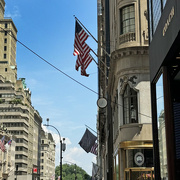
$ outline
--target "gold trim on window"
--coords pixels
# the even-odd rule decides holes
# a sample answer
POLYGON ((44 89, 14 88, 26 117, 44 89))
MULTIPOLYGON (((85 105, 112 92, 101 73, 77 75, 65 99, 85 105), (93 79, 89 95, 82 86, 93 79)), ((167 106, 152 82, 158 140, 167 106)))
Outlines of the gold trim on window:
POLYGON ((153 141, 125 141, 120 143, 120 148, 123 149, 133 149, 148 148, 153 148, 153 141))

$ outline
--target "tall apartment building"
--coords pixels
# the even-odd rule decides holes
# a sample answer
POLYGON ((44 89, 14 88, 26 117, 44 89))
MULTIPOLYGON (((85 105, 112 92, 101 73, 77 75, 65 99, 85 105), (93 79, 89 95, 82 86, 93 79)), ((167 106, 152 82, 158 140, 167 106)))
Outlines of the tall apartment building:
POLYGON ((153 165, 153 151, 152 130, 150 84, 149 56, 148 45, 148 25, 147 0, 115 0, 111 1, 107 0, 99 0, 98 23, 98 40, 99 42, 98 53, 101 60, 99 60, 101 71, 99 71, 99 96, 107 99, 107 106, 103 108, 99 108, 98 115, 98 120, 97 124, 99 145, 98 164, 100 167, 100 179, 108 180, 112 179, 117 180, 131 180, 147 178, 153 179, 153 174, 154 170, 153 165), (104 61, 105 65, 100 61, 104 61))
POLYGON ((148 0, 149 13, 149 31, 150 43, 149 47, 150 67, 150 73, 152 101, 153 133, 154 151, 155 173, 155 179, 165 179, 174 180, 179 179, 180 175, 180 106, 180 60, 180 1, 178 0, 148 0))
POLYGON ((40 180, 45 180, 54 179, 55 177, 55 142, 53 138, 51 133, 46 133, 42 128, 41 133, 41 156, 40 173, 40 180))
MULTIPOLYGON (((31 102, 31 92, 26 86, 24 77, 18 80, 17 79, 16 50, 16 42, 17 30, 11 18, 4 18, 4 10, 5 4, 4 0, 0 0, 0 122, 7 127, 9 133, 16 136, 15 159, 15 165, 18 166, 18 170, 15 176, 19 179, 32 179, 33 171, 34 167, 40 168, 40 135, 42 119, 37 110, 34 109, 31 102)), ((39 173, 35 175, 39 178, 39 173)))

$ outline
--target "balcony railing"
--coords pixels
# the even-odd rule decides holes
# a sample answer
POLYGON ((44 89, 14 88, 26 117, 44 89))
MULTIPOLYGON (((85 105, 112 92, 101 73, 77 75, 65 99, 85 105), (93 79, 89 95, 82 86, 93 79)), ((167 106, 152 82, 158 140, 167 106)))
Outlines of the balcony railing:
POLYGON ((129 42, 136 41, 136 36, 135 32, 129 32, 131 33, 127 33, 119 36, 119 45, 121 45, 123 43, 129 42))

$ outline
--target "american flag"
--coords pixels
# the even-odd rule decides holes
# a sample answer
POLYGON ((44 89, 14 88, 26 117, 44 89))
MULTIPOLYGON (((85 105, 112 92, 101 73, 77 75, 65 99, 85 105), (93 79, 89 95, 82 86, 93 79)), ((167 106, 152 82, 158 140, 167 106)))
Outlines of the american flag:
POLYGON ((90 76, 86 73, 86 69, 90 63, 91 63, 93 59, 91 55, 89 54, 88 53, 85 57, 81 57, 81 55, 78 55, 78 57, 76 63, 76 70, 78 70, 78 69, 81 65, 81 75, 89 77, 87 76, 90 76))
POLYGON ((74 51, 73 55, 76 55, 74 56, 81 54, 79 53, 83 54, 84 50, 84 47, 86 46, 83 46, 88 37, 88 35, 84 30, 79 24, 76 20, 75 30, 75 34, 74 47, 74 51))
POLYGON ((96 155, 98 154, 97 151, 98 144, 95 142, 95 143, 92 147, 90 151, 92 153, 96 155))
POLYGON ((4 153, 6 150, 6 149, 4 145, 4 137, 5 139, 4 135, 0 141, 0 148, 4 153))
POLYGON ((85 42, 83 45, 83 49, 84 53, 83 54, 79 54, 76 61, 76 64, 75 67, 77 71, 79 67, 83 64, 84 64, 84 63, 86 60, 87 56, 88 56, 91 49, 90 48, 85 42))
POLYGON ((76 20, 75 35, 74 46, 74 50, 73 55, 78 57, 77 58, 75 68, 78 72, 78 70, 81 65, 81 75, 88 76, 90 76, 86 73, 86 69, 90 63, 93 59, 89 54, 91 49, 85 42, 87 40, 88 36, 88 35, 76 20))
POLYGON ((13 140, 9 140, 7 144, 10 145, 11 145, 12 141, 13 140))

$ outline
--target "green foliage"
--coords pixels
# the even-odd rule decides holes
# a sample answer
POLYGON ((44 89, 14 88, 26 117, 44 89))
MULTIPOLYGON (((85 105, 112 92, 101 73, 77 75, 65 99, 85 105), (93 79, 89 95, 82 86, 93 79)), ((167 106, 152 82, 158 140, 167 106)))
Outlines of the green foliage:
POLYGON ((14 99, 8 102, 11 104, 17 104, 15 105, 19 104, 23 104, 22 103, 21 99, 14 99))
POLYGON ((5 99, 0 99, 0 104, 4 103, 5 101, 5 99))
MULTIPOLYGON (((91 178, 82 168, 76 165, 63 164, 62 167, 62 172, 63 180, 75 180, 75 177, 77 177, 76 180, 90 180, 91 178)), ((56 166, 55 171, 55 179, 58 179, 58 177, 60 174, 60 167, 58 166, 56 166)))

